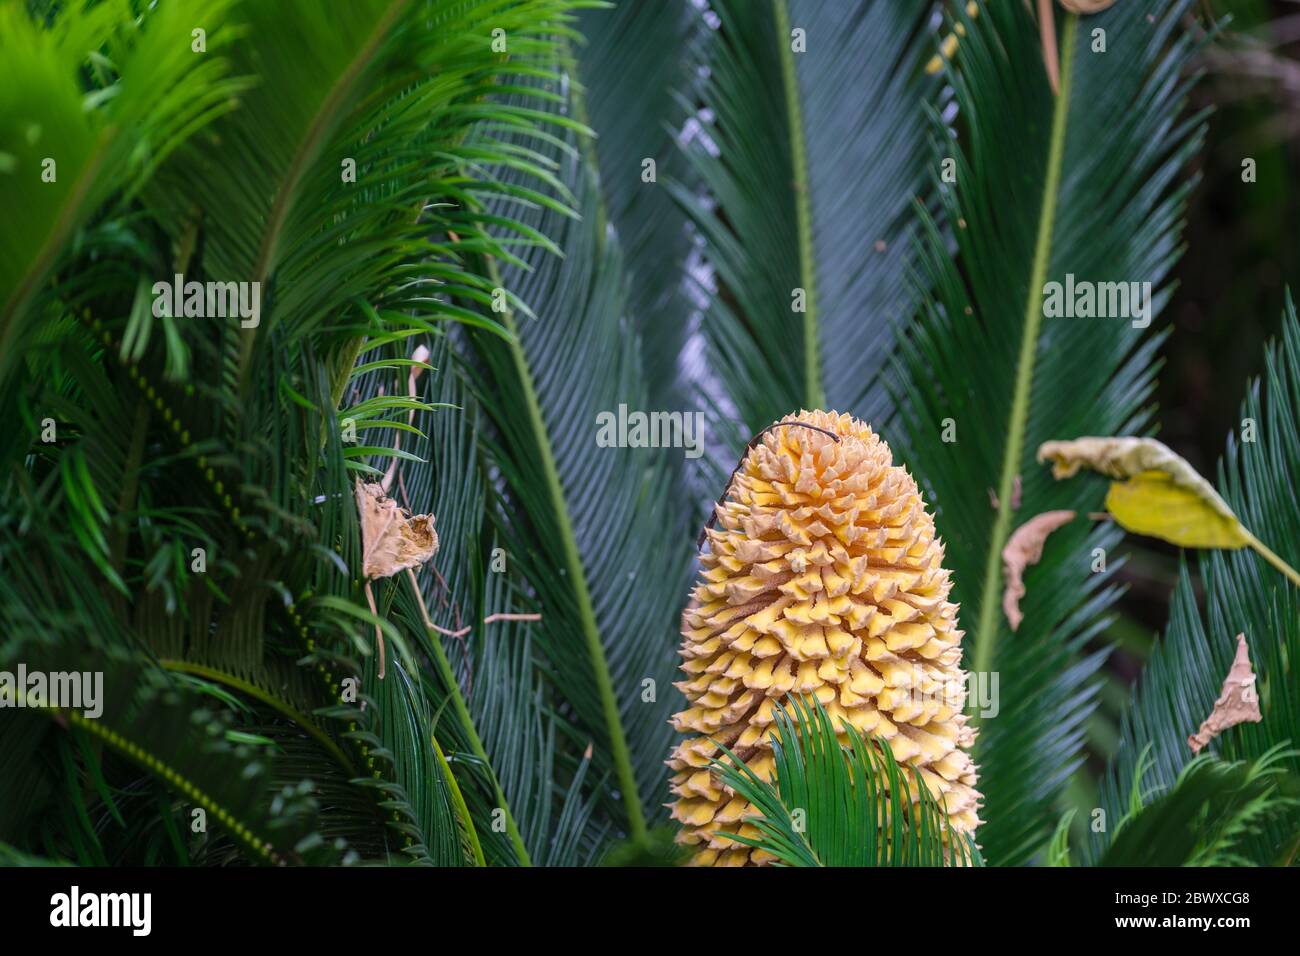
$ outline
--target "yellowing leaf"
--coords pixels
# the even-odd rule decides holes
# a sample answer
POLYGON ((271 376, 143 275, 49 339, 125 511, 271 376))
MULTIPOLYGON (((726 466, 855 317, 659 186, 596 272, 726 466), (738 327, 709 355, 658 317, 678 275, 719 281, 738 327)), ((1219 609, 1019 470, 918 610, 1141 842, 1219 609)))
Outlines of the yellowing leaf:
POLYGON ((1053 462, 1053 475, 1058 479, 1071 477, 1084 467, 1118 480, 1112 483, 1106 501, 1107 509, 1121 526, 1132 532, 1157 537, 1183 547, 1241 548, 1252 544, 1252 538, 1220 495, 1192 466, 1162 443, 1151 438, 1123 437, 1109 438, 1089 437, 1044 443, 1038 450, 1037 460, 1053 462))
POLYGON ((1186 547, 1237 549, 1250 544, 1245 530, 1235 517, 1225 516, 1205 504, 1193 491, 1178 485, 1164 472, 1151 471, 1141 473, 1123 482, 1113 482, 1106 498, 1106 508, 1119 524, 1128 531, 1159 538, 1186 547))
POLYGON ((1189 737, 1188 741, 1193 753, 1197 753, 1224 730, 1244 722, 1262 722, 1256 685, 1256 678, 1250 664, 1247 644, 1243 633, 1238 635, 1236 654, 1219 696, 1210 715, 1201 725, 1197 733, 1189 737))
POLYGON ((1041 445, 1036 456, 1039 462, 1052 461, 1054 478, 1069 478, 1085 467, 1114 479, 1105 501, 1109 512, 1122 527, 1132 532, 1157 537, 1180 546, 1234 549, 1250 547, 1300 588, 1300 573, 1246 529, 1220 495, 1191 465, 1158 440, 1133 437, 1086 437, 1068 441, 1050 441, 1041 445))

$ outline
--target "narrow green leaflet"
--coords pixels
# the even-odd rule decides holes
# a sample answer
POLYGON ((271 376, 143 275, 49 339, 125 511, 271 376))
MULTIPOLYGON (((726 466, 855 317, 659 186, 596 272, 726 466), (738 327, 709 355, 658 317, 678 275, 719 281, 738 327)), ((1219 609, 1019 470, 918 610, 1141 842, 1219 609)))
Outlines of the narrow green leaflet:
POLYGON ((1018 523, 1049 510, 1096 511, 1100 490, 1057 485, 1032 459, 1042 441, 1092 434, 1135 434, 1147 427, 1158 337, 1147 330, 1169 295, 1163 284, 1178 256, 1179 216, 1192 181, 1184 172, 1202 137, 1200 119, 1182 117, 1194 44, 1181 25, 1190 3, 1170 0, 1154 4, 1120 3, 1084 21, 1068 14, 1058 18, 1062 92, 1054 98, 1043 68, 1036 25, 1019 4, 982 4, 975 19, 958 10, 965 35, 943 76, 952 89, 957 114, 951 128, 936 117, 931 162, 955 250, 926 215, 919 280, 930 293, 902 345, 899 426, 884 435, 921 484, 945 541, 966 637, 966 665, 997 699, 973 702, 985 824, 978 833, 987 861, 998 866, 1024 863, 1045 843, 1057 818, 1053 805, 1080 759, 1085 721, 1095 704, 1094 674, 1102 657, 1083 648, 1106 624, 1105 610, 1115 599, 1104 554, 1118 541, 1117 531, 1074 522, 1051 535, 1041 561, 1028 571, 1023 623, 1013 635, 1001 612, 1003 546, 1018 523), (1124 283, 1130 306, 1121 314, 1055 312, 1048 283, 1124 283), (1106 31, 1106 53, 1093 52, 1095 28, 1106 31))

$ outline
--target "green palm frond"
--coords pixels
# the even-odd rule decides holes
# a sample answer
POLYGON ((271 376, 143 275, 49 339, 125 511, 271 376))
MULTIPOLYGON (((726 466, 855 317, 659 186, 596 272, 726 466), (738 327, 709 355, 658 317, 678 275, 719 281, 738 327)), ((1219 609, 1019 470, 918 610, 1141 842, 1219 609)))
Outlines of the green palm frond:
POLYGON ((233 99, 248 83, 231 77, 227 55, 235 33, 230 21, 231 0, 188 0, 160 5, 137 18, 129 0, 99 3, 77 2, 39 19, 22 4, 6 4, 0 11, 0 61, 5 63, 7 79, 0 94, 0 203, 6 210, 6 227, 0 235, 0 383, 6 383, 40 309, 33 309, 45 279, 64 256, 75 233, 109 198, 133 196, 171 153, 232 106, 233 99), (192 31, 199 23, 206 24, 208 51, 203 57, 192 52, 192 31))
MULTIPOLYGON (((412 645, 420 652, 424 696, 436 709, 435 719, 425 730, 438 741, 458 779, 486 861, 493 865, 528 863, 530 856, 521 836, 513 800, 507 797, 496 774, 507 759, 491 760, 470 709, 479 655, 488 654, 488 637, 479 625, 483 616, 474 597, 476 570, 491 556, 484 553, 485 486, 478 466, 476 440, 480 414, 459 377, 446 336, 432 338, 427 372, 420 381, 423 412, 404 407, 410 367, 399 364, 401 359, 376 357, 394 351, 405 355, 417 339, 404 338, 368 349, 364 361, 353 373, 361 404, 382 405, 385 398, 377 393, 386 386, 388 399, 400 396, 404 402, 390 404, 388 424, 405 425, 409 417, 426 426, 411 433, 399 428, 387 440, 410 451, 394 461, 393 496, 417 513, 435 514, 441 547, 430 568, 420 571, 418 599, 407 575, 376 584, 379 605, 397 608, 412 645), (470 631, 456 642, 425 628, 421 599, 433 622, 451 632, 470 631), (503 816, 506 830, 495 824, 493 813, 503 816), (473 652, 462 653, 473 642, 473 652)), ((382 456, 366 455, 365 447, 350 450, 371 461, 376 472, 385 465, 382 456)), ((527 673, 522 687, 514 683, 503 690, 528 698, 527 673)))
POLYGON ((385 681, 375 681, 372 690, 380 715, 381 739, 384 749, 393 754, 396 782, 402 789, 402 795, 415 813, 415 825, 407 831, 416 844, 405 849, 418 859, 424 853, 431 862, 444 865, 467 864, 485 864, 481 842, 459 786, 435 737, 433 708, 414 675, 407 672, 399 659, 385 681))
POLYGON ((1069 843, 1070 828, 1077 811, 1072 808, 1063 814, 1049 843, 1045 854, 1044 865, 1051 867, 1067 867, 1071 865, 1071 859, 1069 843))
MULTIPOLYGON (((426 630, 420 606, 407 580, 397 579, 391 589, 405 629, 424 662, 424 693, 438 710, 433 731, 454 770, 489 866, 526 863, 573 864, 590 858, 601 828, 588 826, 593 811, 582 793, 585 768, 566 765, 556 750, 557 717, 545 718, 528 622, 504 621, 483 625, 488 616, 529 610, 510 582, 508 562, 484 523, 489 498, 479 459, 478 434, 486 422, 482 411, 469 393, 446 335, 431 340, 430 371, 421 381, 422 395, 434 411, 416 420, 432 419, 426 434, 402 435, 403 447, 410 448, 416 461, 399 463, 392 492, 404 503, 435 514, 441 543, 431 569, 420 572, 421 596, 434 624, 450 632, 469 631, 457 639, 426 630), (572 790, 573 806, 558 790, 572 790)), ((407 368, 375 359, 360 397, 376 390, 385 371, 389 395, 406 390, 407 368)))
MULTIPOLYGON (((429 220, 450 219, 462 233, 482 212, 475 195, 494 186, 471 171, 482 162, 532 163, 526 155, 501 151, 486 137, 464 151, 467 131, 483 124, 530 127, 535 104, 487 104, 491 91, 536 72, 535 57, 551 45, 536 34, 568 8, 566 0, 465 3, 454 0, 361 0, 324 17, 312 0, 291 0, 286 4, 242 3, 236 11, 248 34, 231 55, 235 71, 260 78, 239 105, 160 170, 154 195, 174 241, 196 227, 201 238, 206 279, 261 282, 266 310, 259 325, 230 332, 222 349, 242 392, 246 392, 252 362, 267 363, 275 341, 280 349, 310 334, 341 349, 346 371, 346 344, 372 328, 358 302, 436 319, 456 318, 500 328, 490 319, 450 305, 450 297, 463 291, 487 297, 476 276, 457 267, 449 240, 432 240, 429 220), (510 56, 493 50, 493 30, 507 31, 510 56)), ((543 240, 514 231, 494 248, 543 240)))
POLYGON ((773 740, 775 769, 772 781, 763 781, 723 746, 728 758, 714 761, 721 781, 761 812, 752 821, 760 836, 737 835, 734 839, 771 854, 780 863, 793 866, 916 866, 981 865, 979 851, 968 837, 958 836, 954 845, 943 806, 922 786, 909 814, 893 810, 911 804, 910 784, 888 747, 877 747, 846 723, 840 732, 847 736, 847 745, 840 740, 829 716, 815 698, 795 698, 775 710, 776 729, 773 740))
MULTIPOLYGON (((664 495, 671 479, 666 456, 683 453, 674 449, 599 448, 596 441, 600 413, 617 414, 620 404, 644 410, 647 400, 634 330, 625 310, 622 259, 612 233, 606 231, 593 169, 571 139, 546 145, 564 186, 576 196, 577 220, 540 205, 520 212, 524 221, 553 239, 564 252, 564 260, 538 248, 524 253, 524 267, 488 262, 485 269, 511 297, 537 306, 535 320, 509 310, 501 316, 513 335, 510 342, 476 332, 473 336, 483 403, 496 426, 489 453, 509 496, 499 520, 510 559, 526 578, 543 621, 533 632, 549 678, 572 711, 573 722, 594 748, 594 768, 611 776, 608 803, 634 839, 645 835, 646 807, 659 805, 665 785, 672 689, 675 624, 689 559, 689 542, 664 495)), ((503 169, 502 179, 511 183, 518 174, 503 169)))
MULTIPOLYGON (((355 4, 337 16, 309 5, 231 5, 228 22, 252 30, 235 55, 234 75, 253 82, 236 108, 144 176, 111 183, 101 203, 133 198, 132 207, 64 237, 63 267, 22 315, 30 348, 4 381, 25 440, 6 444, 0 540, 1 660, 112 653, 129 661, 121 685, 188 688, 229 723, 226 736, 291 754, 279 763, 245 747, 206 767, 176 760, 183 705, 166 720, 140 720, 118 729, 129 746, 103 775, 160 804, 254 780, 218 841, 199 849, 173 839, 173 809, 153 817, 141 853, 182 862, 332 858, 449 864, 483 862, 489 798, 463 785, 434 736, 446 699, 425 677, 418 632, 368 612, 362 593, 352 474, 395 452, 343 446, 339 408, 356 356, 378 340, 392 347, 442 317, 501 331, 500 326, 451 299, 488 301, 483 281, 459 264, 466 255, 491 254, 512 262, 511 245, 554 247, 519 221, 486 212, 485 199, 503 193, 563 210, 563 201, 492 178, 480 164, 500 162, 551 183, 537 152, 498 141, 492 123, 522 135, 567 121, 531 108, 545 93, 509 106, 483 105, 488 95, 541 72, 532 64, 568 3, 483 1, 355 4), (175 268, 200 277, 266 281, 268 319, 256 350, 231 322, 151 321, 148 284, 175 268), (318 792, 328 796, 331 813, 267 855, 260 851, 265 821, 318 792), (395 651, 394 677, 380 684, 371 663, 376 625, 395 651), (511 31, 511 62, 491 49, 491 28, 511 31), (357 184, 339 176, 340 156, 357 160, 357 184), (57 442, 39 440, 50 417, 58 423, 57 442), (207 552, 207 568, 191 568, 192 549, 207 552)), ((100 863, 105 851, 89 821, 112 812, 104 787, 83 800, 76 781, 39 772, 49 748, 16 746, 4 756, 16 779, 34 781, 12 801, 22 819, 63 820, 82 844, 57 852, 100 863)), ((347 403, 364 431, 399 431, 405 412, 425 404, 391 396, 368 405, 347 403)), ((546 777, 546 798, 556 820, 584 820, 583 801, 552 796, 556 778, 546 777)), ((555 849, 557 860, 591 853, 590 829, 582 826, 555 849)), ((577 759, 556 776, 568 787, 585 776, 577 759)), ((401 352, 384 356, 383 371, 401 368, 401 352)), ((536 674, 526 665, 519 679, 529 689, 536 674)), ((123 19, 124 5, 97 6, 123 19)), ((43 824, 21 835, 59 831, 43 824)))
POLYGON ((1109 836, 1097 866, 1231 866, 1272 865, 1288 862, 1287 853, 1294 854, 1300 833, 1300 782, 1285 766, 1293 763, 1297 753, 1278 746, 1270 749, 1252 761, 1229 762, 1204 754, 1189 761, 1168 788, 1123 817, 1109 836), (1261 840, 1267 847, 1265 854, 1255 854, 1261 840), (1281 839, 1268 837, 1270 828, 1275 828, 1281 839))
MULTIPOLYGON (((1198 558, 1206 608, 1198 608, 1197 589, 1186 566, 1181 570, 1165 635, 1147 665, 1122 722, 1120 743, 1101 787, 1101 806, 1110 817, 1122 811, 1126 794, 1139 787, 1169 788, 1192 760, 1188 739, 1210 713, 1233 660, 1236 634, 1246 634, 1263 720, 1232 727, 1208 746, 1225 760, 1256 761, 1273 749, 1300 741, 1300 706, 1295 665, 1300 658, 1300 592, 1252 551, 1208 551, 1198 558), (1149 748, 1150 771, 1139 772, 1139 753, 1149 748)), ((1263 382, 1253 385, 1242 405, 1241 421, 1251 423, 1253 442, 1230 435, 1217 483, 1225 499, 1246 524, 1277 544, 1279 553, 1292 564, 1300 557, 1300 501, 1291 480, 1300 458, 1300 319, 1288 294, 1280 340, 1267 349, 1263 382)), ((1277 759, 1291 774, 1300 774, 1300 761, 1292 749, 1277 759)), ((1101 854, 1109 841, 1103 832, 1092 841, 1093 854, 1101 854)), ((1265 839, 1284 839, 1282 830, 1266 828, 1265 839)))
MULTIPOLYGON (((109 755, 151 775, 183 802, 187 819, 191 810, 203 810, 214 832, 235 843, 248 859, 267 864, 336 862, 347 848, 345 841, 312 840, 319 808, 308 787, 272 798, 273 754, 250 744, 236 732, 228 713, 206 704, 193 683, 177 682, 116 655, 69 652, 31 647, 22 658, 33 671, 102 673, 101 713, 89 715, 83 710, 34 706, 24 687, 18 690, 33 708, 5 721, 5 752, 13 752, 9 735, 23 735, 48 744, 52 735, 67 734, 86 744, 79 756, 106 796, 98 763, 109 755)), ((32 794, 32 781, 20 778, 7 780, 0 831, 7 840, 29 837, 33 819, 40 820, 44 801, 11 799, 25 789, 32 794)), ((79 853, 74 845, 58 847, 59 855, 72 854, 87 862, 107 862, 94 856, 101 838, 83 797, 73 789, 83 827, 63 831, 73 841, 79 831, 85 840, 79 853)), ((113 817, 120 828, 128 825, 110 797, 104 803, 104 818, 113 817)), ((65 752, 63 783, 81 787, 79 778, 65 752)), ((27 763, 23 771, 47 776, 52 768, 27 763)), ((43 793, 47 800, 61 784, 50 781, 43 793)))
MULTIPOLYGON (((590 778, 591 757, 572 754, 566 746, 576 735, 573 727, 546 704, 545 687, 533 649, 532 623, 499 622, 483 629, 476 659, 475 692, 470 701, 476 726, 481 728, 484 748, 511 806, 519 808, 522 837, 532 864, 542 866, 569 866, 590 864, 599 854, 610 827, 606 818, 599 812, 593 789, 600 783, 590 778)), ((500 575, 490 573, 483 579, 479 619, 508 607, 524 607, 500 575)))
POLYGON ((66 861, 52 859, 25 853, 6 843, 0 843, 0 866, 9 867, 46 867, 68 865, 66 861))
MULTIPOLYGON (((111 677, 122 690, 159 681, 198 688, 241 714, 231 731, 275 719, 279 730, 316 751, 310 774, 293 780, 277 775, 277 788, 308 795, 324 772, 346 780, 365 773, 372 796, 367 812, 350 816, 366 835, 383 831, 388 814, 400 833, 419 826, 406 848, 425 858, 426 834, 455 833, 454 816, 440 820, 426 808, 410 804, 404 788, 388 783, 386 773, 404 774, 428 747, 404 749, 374 733, 374 709, 359 712, 355 703, 339 706, 339 676, 352 668, 345 660, 320 658, 299 613, 309 615, 318 638, 336 628, 355 638, 349 616, 337 612, 338 600, 292 604, 279 616, 273 609, 283 601, 263 576, 279 576, 303 589, 303 567, 268 560, 268 551, 245 550, 238 561, 215 561, 204 574, 190 574, 188 564, 162 570, 184 602, 168 614, 160 597, 144 588, 139 576, 145 569, 129 553, 121 574, 138 594, 133 607, 105 588, 94 572, 77 566, 88 560, 56 519, 62 508, 46 509, 41 541, 7 528, 0 549, 8 640, 0 657, 38 667, 54 655, 77 655, 80 670, 100 655, 97 646, 157 658, 161 668, 138 657, 131 668, 116 668, 111 677), (292 664, 309 653, 310 671, 292 664), (66 629, 49 629, 59 621, 66 629)), ((230 762, 178 764, 175 755, 192 743, 176 744, 170 735, 184 724, 184 707, 177 705, 162 718, 133 720, 122 728, 107 720, 89 722, 84 730, 102 736, 108 728, 118 736, 103 739, 123 752, 138 767, 181 794, 224 793, 227 779, 252 778, 261 759, 252 759, 244 770, 231 771, 230 762)), ((6 754, 26 762, 25 773, 15 772, 15 781, 24 779, 40 761, 40 751, 24 746, 6 754)), ((241 804, 241 812, 216 817, 213 827, 239 825, 253 810, 241 804)), ((386 843, 355 844, 352 851, 389 853, 386 843)), ((273 802, 269 788, 251 791, 265 801, 260 812, 273 802)), ((6 805, 32 808, 30 794, 6 805)), ((462 858, 443 853, 434 860, 454 863, 462 858)), ((213 806, 228 808, 230 800, 218 798, 213 806)), ((385 732, 401 725, 392 719, 384 724, 385 732)))
POLYGON ((724 0, 711 6, 719 25, 704 51, 708 74, 701 84, 703 134, 689 147, 706 199, 681 186, 674 192, 703 235, 705 257, 718 287, 708 295, 703 327, 714 371, 739 422, 739 442, 791 411, 828 405, 877 423, 886 409, 877 377, 891 348, 892 328, 914 310, 915 295, 907 280, 912 203, 926 182, 924 102, 935 86, 921 70, 929 45, 926 4, 866 0, 836 5, 802 0, 724 0), (794 52, 794 30, 801 31, 807 52, 794 52))
POLYGON ((958 11, 965 35, 946 74, 956 96, 956 133, 935 121, 933 170, 952 159, 956 183, 939 183, 956 250, 923 215, 922 286, 934 290, 902 344, 898 427, 886 435, 935 508, 962 613, 968 670, 1000 678, 999 712, 981 721, 975 755, 985 802, 979 839, 991 864, 1022 864, 1045 842, 1056 819, 1053 804, 1079 761, 1086 719, 1096 702, 1094 675, 1103 654, 1086 652, 1116 594, 1105 573, 1090 573, 1098 548, 1109 551, 1120 538, 1114 529, 1091 530, 1082 518, 1052 534, 1041 562, 1028 572, 1023 625, 1012 635, 1001 610, 1002 550, 1015 525, 1048 509, 1096 510, 1098 493, 1057 485, 1032 459, 1039 444, 1048 439, 1141 432, 1147 426, 1158 341, 1125 318, 1045 317, 1044 285, 1072 274, 1091 282, 1151 282, 1153 316, 1170 294, 1162 285, 1178 255, 1179 216, 1192 179, 1179 178, 1202 138, 1201 120, 1182 116, 1194 39, 1180 26, 1190 3, 1171 0, 1153 5, 1118 4, 1085 21, 1066 14, 1060 27, 1061 93, 1054 98, 1043 69, 1036 27, 1020 4, 982 4, 976 19, 958 11), (1107 52, 1092 52, 1092 30, 1105 30, 1107 52), (1019 509, 1013 505, 1018 478, 1024 481, 1019 509))
MULTIPOLYGON (((834 407, 870 421, 918 483, 943 538, 975 690, 968 700, 983 802, 978 833, 955 835, 942 802, 880 740, 837 725, 812 697, 775 702, 772 778, 723 747, 711 781, 752 806, 736 840, 785 866, 1180 865, 1294 864, 1300 844, 1300 591, 1250 551, 1205 552, 1179 573, 1168 627, 1131 699, 1090 820, 1077 792, 1117 596, 1119 527, 1094 523, 1102 481, 1055 482, 1032 458, 1043 440, 1153 431, 1150 402, 1163 331, 1146 328, 1168 300, 1204 117, 1186 110, 1203 32, 1190 0, 1128 1, 1086 18, 1059 12, 1060 96, 1050 90, 1031 4, 960 0, 346 0, 0 0, 0 419, 0 671, 103 673, 102 715, 29 696, 0 719, 0 865, 678 865, 667 800, 680 623, 699 516, 746 438, 799 407, 834 407), (354 484, 375 479, 411 514, 433 514, 441 546, 423 566, 369 581, 354 484), (1231 727, 1193 759, 1186 738, 1214 706, 1239 632, 1247 636, 1264 720, 1231 727), (1077 512, 1027 571, 1022 623, 1013 633, 1002 612, 1003 549, 1016 525, 1053 508, 1077 512), (181 280, 259 284, 260 322, 158 309, 154 287, 181 280), (1044 306, 1047 285, 1066 281, 1150 284, 1149 310, 1124 317, 1061 317, 1044 306), (618 428, 639 412, 651 433, 618 428)), ((1244 524, 1300 565, 1300 322, 1289 296, 1281 335, 1229 441, 1217 484, 1244 524)))
POLYGON ((657 407, 684 408, 689 398, 680 362, 691 331, 690 308, 685 292, 685 275, 690 247, 684 212, 665 193, 666 182, 689 178, 689 168, 674 139, 686 112, 674 94, 682 88, 703 21, 686 0, 660 0, 654 3, 619 2, 613 9, 584 9, 576 22, 586 41, 578 50, 578 74, 583 83, 586 119, 598 135, 593 146, 600 173, 601 193, 610 221, 618 232, 627 272, 627 309, 642 340, 642 356, 649 393, 657 407), (646 159, 654 162, 654 181, 646 182, 646 159))

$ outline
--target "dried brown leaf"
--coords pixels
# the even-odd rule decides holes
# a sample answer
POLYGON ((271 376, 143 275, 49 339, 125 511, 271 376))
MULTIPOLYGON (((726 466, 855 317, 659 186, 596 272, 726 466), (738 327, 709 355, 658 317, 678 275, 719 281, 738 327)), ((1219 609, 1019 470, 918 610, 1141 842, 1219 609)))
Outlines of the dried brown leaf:
POLYGON ((1050 533, 1073 519, 1076 513, 1070 510, 1058 510, 1041 513, 1023 524, 1011 535, 1002 551, 1004 567, 1004 584, 1003 609, 1012 630, 1017 630, 1023 618, 1019 605, 1020 600, 1027 592, 1022 578, 1025 568, 1038 562, 1041 558, 1045 541, 1050 533))
POLYGON ((1244 722, 1261 722, 1262 718, 1256 688, 1256 678, 1251 667, 1246 639, 1243 632, 1237 636, 1237 648, 1234 660, 1210 715, 1201 725, 1197 733, 1187 738, 1194 755, 1226 729, 1244 722))
POLYGON ((434 525, 434 516, 430 514, 412 515, 384 494, 382 486, 377 483, 366 483, 356 479, 356 497, 362 532, 363 574, 367 580, 389 577, 403 570, 420 567, 437 552, 439 544, 434 525))

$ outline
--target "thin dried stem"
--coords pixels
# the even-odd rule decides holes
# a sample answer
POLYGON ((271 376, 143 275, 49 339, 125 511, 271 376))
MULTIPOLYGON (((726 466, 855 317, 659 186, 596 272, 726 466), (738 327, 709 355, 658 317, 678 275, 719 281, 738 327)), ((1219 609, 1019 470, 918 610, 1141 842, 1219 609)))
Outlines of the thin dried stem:
POLYGON ((542 615, 538 613, 494 613, 484 618, 483 624, 488 624, 500 621, 525 621, 536 622, 542 620, 542 615))

